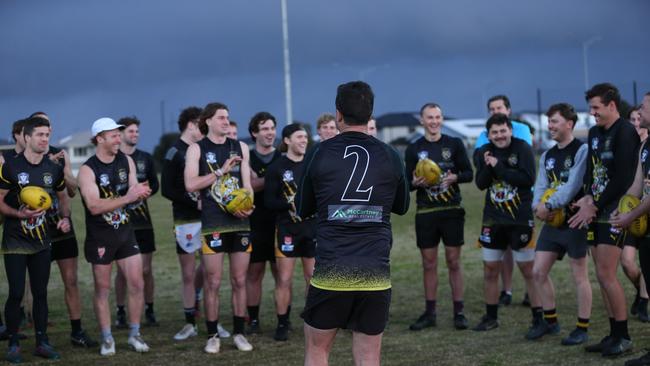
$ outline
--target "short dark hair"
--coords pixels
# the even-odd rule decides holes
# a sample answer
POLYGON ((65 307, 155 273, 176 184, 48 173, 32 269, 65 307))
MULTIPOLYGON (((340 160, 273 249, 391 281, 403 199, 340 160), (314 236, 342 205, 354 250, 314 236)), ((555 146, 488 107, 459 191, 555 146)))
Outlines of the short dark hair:
POLYGON ((37 111, 33 113, 29 116, 29 118, 39 116, 48 116, 47 113, 46 113, 42 111, 37 111))
POLYGON ((186 129, 188 124, 193 121, 198 121, 203 110, 195 106, 191 106, 182 110, 179 116, 178 121, 178 127, 181 134, 186 129))
POLYGON ((617 108, 621 105, 621 96, 619 91, 613 84, 609 83, 603 83, 595 85, 585 93, 585 98, 588 103, 590 99, 596 97, 600 97, 603 104, 608 105, 612 100, 617 108))
POLYGON ((126 127, 128 127, 131 125, 135 124, 136 126, 140 126, 140 120, 135 116, 130 116, 128 117, 124 117, 120 119, 119 119, 117 123, 126 127))
POLYGON ((427 102, 429 103, 425 103, 420 109, 420 116, 422 116, 424 111, 429 108, 436 108, 440 110, 442 113, 442 109, 440 105, 436 103, 432 102, 427 102))
POLYGON ((511 128, 512 130, 512 124, 510 118, 504 114, 500 113, 497 113, 489 117, 486 123, 486 129, 489 133, 490 128, 494 125, 499 125, 506 124, 510 130, 511 128))
POLYGON ((27 136, 31 136, 35 128, 40 127, 50 127, 50 124, 48 120, 42 117, 32 117, 25 120, 24 126, 22 132, 23 130, 23 135, 27 136))
POLYGON ((15 135, 20 135, 23 131, 24 126, 27 120, 28 119, 22 119, 15 121, 12 125, 12 137, 14 140, 14 142, 17 142, 15 135))
POLYGON ((574 122, 572 128, 574 128, 578 120, 578 116, 573 106, 567 103, 558 103, 550 106, 545 115, 549 118, 556 113, 559 113, 564 119, 569 120, 574 122))
POLYGON ((511 106, 509 98, 505 95, 495 95, 488 99, 487 106, 488 110, 491 103, 495 101, 502 100, 504 104, 507 109, 511 109, 511 106))
MULTIPOLYGON (((627 117, 628 120, 631 119, 631 116, 634 111, 639 112, 641 109, 642 105, 636 105, 638 106, 634 106, 631 108, 630 109, 626 117, 627 117)), ((650 96, 650 92, 649 95, 647 96, 650 96)))
POLYGON ((199 126, 200 130, 204 135, 208 133, 208 128, 206 122, 206 120, 214 116, 218 110, 223 109, 229 111, 228 107, 224 104, 219 102, 213 102, 206 105, 203 109, 199 118, 199 126))
POLYGON ((233 120, 229 120, 229 124, 232 128, 232 126, 237 127, 237 122, 233 120))
POLYGON ((253 141, 257 141, 253 134, 254 133, 258 133, 260 124, 261 124, 268 120, 272 120, 274 126, 277 126, 276 118, 272 114, 268 112, 263 111, 255 114, 250 120, 248 128, 249 133, 253 141))
POLYGON ((337 89, 336 103, 336 108, 341 114, 346 124, 351 125, 366 125, 372 114, 374 105, 374 94, 370 86, 366 83, 362 81, 355 81, 339 85, 337 89))
POLYGON ((305 127, 302 124, 298 123, 293 123, 285 126, 282 131, 281 136, 282 134, 282 140, 279 147, 279 151, 282 152, 287 152, 288 150, 288 145, 284 142, 284 138, 290 138, 292 134, 298 131, 306 131, 305 127))

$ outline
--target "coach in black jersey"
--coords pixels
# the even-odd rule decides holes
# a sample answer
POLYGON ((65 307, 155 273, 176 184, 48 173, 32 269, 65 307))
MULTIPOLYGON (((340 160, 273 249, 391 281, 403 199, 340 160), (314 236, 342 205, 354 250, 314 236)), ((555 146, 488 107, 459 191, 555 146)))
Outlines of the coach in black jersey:
MULTIPOLYGON (((145 325, 152 326, 158 326, 154 310, 154 290, 155 286, 152 267, 153 253, 156 249, 154 232, 147 200, 139 200, 127 206, 127 213, 135 234, 143 262, 144 293, 145 307, 145 325)), ((138 142, 140 121, 135 117, 123 117, 117 123, 126 127, 122 131, 120 151, 133 159, 136 169, 136 176, 139 183, 146 183, 151 190, 151 196, 158 192, 159 184, 152 156, 148 153, 136 148, 138 142)), ((126 281, 123 273, 118 270, 115 280, 116 303, 117 307, 116 322, 117 327, 127 328, 125 308, 126 288, 126 281)))
POLYGON ((535 215, 542 221, 549 221, 557 214, 564 216, 564 221, 558 226, 552 226, 547 222, 543 226, 538 238, 533 269, 534 283, 541 299, 544 315, 543 319, 537 318, 525 337, 531 340, 540 338, 546 334, 557 334, 560 330, 556 308, 554 287, 549 274, 554 263, 562 258, 567 254, 576 289, 578 306, 576 327, 569 336, 561 340, 563 345, 576 345, 586 342, 592 303, 592 290, 588 275, 586 234, 584 230, 569 228, 566 221, 570 211, 568 206, 582 196, 582 180, 586 166, 587 146, 573 136, 573 131, 578 117, 573 107, 565 102, 550 106, 547 112, 549 133, 558 144, 542 154, 539 163, 540 168, 536 180, 532 205, 535 215), (542 196, 551 188, 555 192, 542 203, 542 196))
POLYGON ((415 219, 416 241, 422 257, 423 277, 425 296, 425 312, 410 326, 410 330, 417 330, 436 325, 436 304, 438 281, 437 268, 438 248, 439 240, 443 240, 445 247, 445 258, 449 272, 454 312, 454 324, 457 329, 467 329, 467 320, 463 311, 463 276, 460 261, 461 247, 464 243, 464 209, 461 205, 461 197, 459 183, 472 182, 473 172, 464 145, 460 139, 442 134, 441 130, 444 118, 441 107, 434 103, 426 103, 420 110, 420 122, 424 129, 425 135, 408 146, 405 153, 406 174, 411 183, 411 190, 417 190, 417 211, 415 219), (435 185, 427 185, 423 177, 417 178, 414 173, 416 164, 422 159, 430 159, 438 164, 443 172, 440 183, 435 185))
POLYGON ((230 276, 232 289, 234 344, 240 351, 251 351, 253 348, 244 335, 244 327, 246 307, 246 274, 250 257, 250 227, 248 218, 253 210, 239 210, 229 214, 225 207, 233 197, 231 193, 237 189, 243 188, 253 193, 250 183, 249 150, 243 142, 227 138, 229 112, 226 105, 219 103, 210 103, 203 110, 200 121, 208 126, 208 133, 206 137, 188 148, 184 175, 186 189, 191 192, 200 191, 202 231, 203 241, 202 248, 204 271, 204 296, 206 325, 209 337, 203 351, 207 353, 218 353, 220 349, 220 341, 218 331, 219 293, 220 288, 224 254, 228 253, 230 261, 230 276))
POLYGON ((148 197, 152 191, 147 184, 137 182, 135 165, 130 157, 119 151, 122 127, 109 118, 100 118, 94 122, 91 131, 93 136, 92 141, 96 146, 96 154, 87 160, 79 169, 78 180, 86 215, 86 236, 84 248, 86 260, 92 264, 95 288, 94 299, 94 306, 102 336, 100 355, 105 356, 115 355, 115 344, 112 336, 109 303, 112 265, 114 261, 125 275, 129 291, 128 301, 129 329, 128 343, 136 352, 147 352, 149 348, 140 335, 140 319, 143 306, 143 290, 142 261, 136 239, 126 211, 127 205, 148 197))
POLYGON ((374 96, 369 84, 358 81, 340 85, 337 90, 336 105, 336 121, 341 134, 323 142, 313 149, 305 160, 306 165, 302 187, 297 199, 298 215, 303 218, 318 213, 317 243, 315 268, 302 317, 305 321, 305 364, 326 364, 338 328, 347 328, 353 331, 353 353, 356 364, 379 365, 382 334, 387 321, 391 290, 389 255, 392 242, 390 213, 405 214, 409 204, 408 182, 401 159, 394 149, 367 134, 367 123, 372 113, 374 96))
POLYGON ((607 83, 594 85, 585 95, 590 107, 590 113, 595 117, 597 125, 589 129, 587 166, 584 178, 585 196, 577 202, 578 212, 569 221, 570 226, 576 228, 588 225, 587 240, 593 246, 592 253, 601 290, 610 320, 610 334, 597 343, 586 348, 587 352, 599 352, 604 356, 614 356, 630 350, 633 345, 627 329, 627 311, 624 291, 617 277, 617 269, 623 246, 634 239, 628 231, 613 226, 608 222, 612 213, 618 206, 619 200, 627 191, 634 179, 637 156, 640 140, 633 126, 621 117, 618 111, 621 101, 620 93, 616 87, 607 83))
POLYGON ((268 167, 275 161, 281 157, 281 152, 274 147, 276 136, 276 118, 268 112, 258 112, 251 118, 248 129, 251 137, 256 144, 250 150, 251 184, 254 193, 255 209, 250 217, 252 250, 246 279, 247 307, 249 319, 249 326, 247 330, 249 334, 260 333, 259 312, 262 294, 262 285, 267 261, 269 262, 274 279, 278 278, 277 274, 274 248, 275 242, 275 212, 266 208, 264 201, 265 183, 265 178, 268 167))
POLYGON ((482 248, 484 268, 484 284, 486 312, 481 321, 473 330, 484 331, 498 327, 498 303, 499 299, 498 278, 506 249, 510 247, 513 251, 513 256, 526 282, 531 302, 531 308, 534 320, 542 317, 541 304, 533 289, 532 276, 534 253, 532 236, 534 227, 531 204, 532 198, 532 188, 535 177, 535 162, 532 148, 522 140, 512 137, 512 127, 510 119, 505 114, 494 114, 485 122, 490 143, 481 147, 474 155, 476 170, 476 184, 479 189, 486 190, 482 227, 479 239, 482 248))

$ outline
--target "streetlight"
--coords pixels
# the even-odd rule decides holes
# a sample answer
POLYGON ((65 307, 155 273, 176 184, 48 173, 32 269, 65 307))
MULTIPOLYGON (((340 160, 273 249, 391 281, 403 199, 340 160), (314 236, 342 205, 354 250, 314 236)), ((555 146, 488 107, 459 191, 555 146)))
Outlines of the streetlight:
POLYGON ((588 68, 588 48, 593 44, 603 39, 602 38, 601 36, 595 36, 587 40, 582 43, 583 49, 583 66, 585 86, 585 90, 588 90, 590 85, 589 83, 588 68))
POLYGON ((290 70, 289 47, 288 30, 287 11, 287 7, 286 0, 281 0, 282 25, 283 35, 283 45, 284 67, 285 100, 286 106, 287 124, 293 123, 292 108, 291 81, 290 70))

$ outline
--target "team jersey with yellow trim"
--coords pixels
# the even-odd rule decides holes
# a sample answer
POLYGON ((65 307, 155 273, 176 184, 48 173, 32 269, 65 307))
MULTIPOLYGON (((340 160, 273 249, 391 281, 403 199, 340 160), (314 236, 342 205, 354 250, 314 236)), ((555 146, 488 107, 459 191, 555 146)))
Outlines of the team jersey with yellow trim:
MULTIPOLYGON (((70 219, 70 230, 66 233, 63 232, 57 229, 57 224, 62 219, 62 215, 59 212, 59 200, 57 196, 53 194, 52 199, 52 206, 46 211, 46 218, 48 223, 51 241, 56 242, 68 239, 75 237, 75 233, 72 219, 70 219)), ((51 155, 55 155, 61 152, 61 148, 50 146, 48 151, 45 156, 51 159, 51 155)), ((57 164, 65 168, 65 159, 62 157, 53 161, 57 164)))
MULTIPOLYGON (((22 188, 28 186, 40 186, 52 197, 56 197, 57 192, 62 191, 65 187, 63 172, 63 167, 53 162, 45 155, 39 164, 31 164, 22 153, 11 159, 6 159, 0 170, 0 189, 9 190, 4 201, 11 207, 18 209, 23 206, 19 194, 22 188)), ((40 216, 28 219, 20 219, 11 216, 5 217, 1 253, 6 254, 33 254, 49 248, 51 244, 50 232, 45 214, 40 216)))
MULTIPOLYGON (((130 156, 134 162, 136 169, 136 176, 139 183, 147 182, 152 191, 151 196, 158 192, 159 184, 154 165, 152 156, 148 153, 137 149, 130 156)), ((153 229, 150 213, 147 200, 139 200, 134 203, 127 205, 127 211, 134 230, 148 230, 153 229)))

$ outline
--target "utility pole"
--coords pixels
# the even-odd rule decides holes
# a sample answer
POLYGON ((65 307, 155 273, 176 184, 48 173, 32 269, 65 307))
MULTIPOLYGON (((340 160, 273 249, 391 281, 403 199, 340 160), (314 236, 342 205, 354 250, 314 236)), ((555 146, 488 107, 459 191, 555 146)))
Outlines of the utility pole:
POLYGON ((287 124, 293 123, 292 102, 291 82, 290 67, 289 39, 288 32, 287 7, 286 0, 281 0, 282 23, 283 37, 283 46, 284 68, 285 99, 286 105, 286 110, 287 124))

